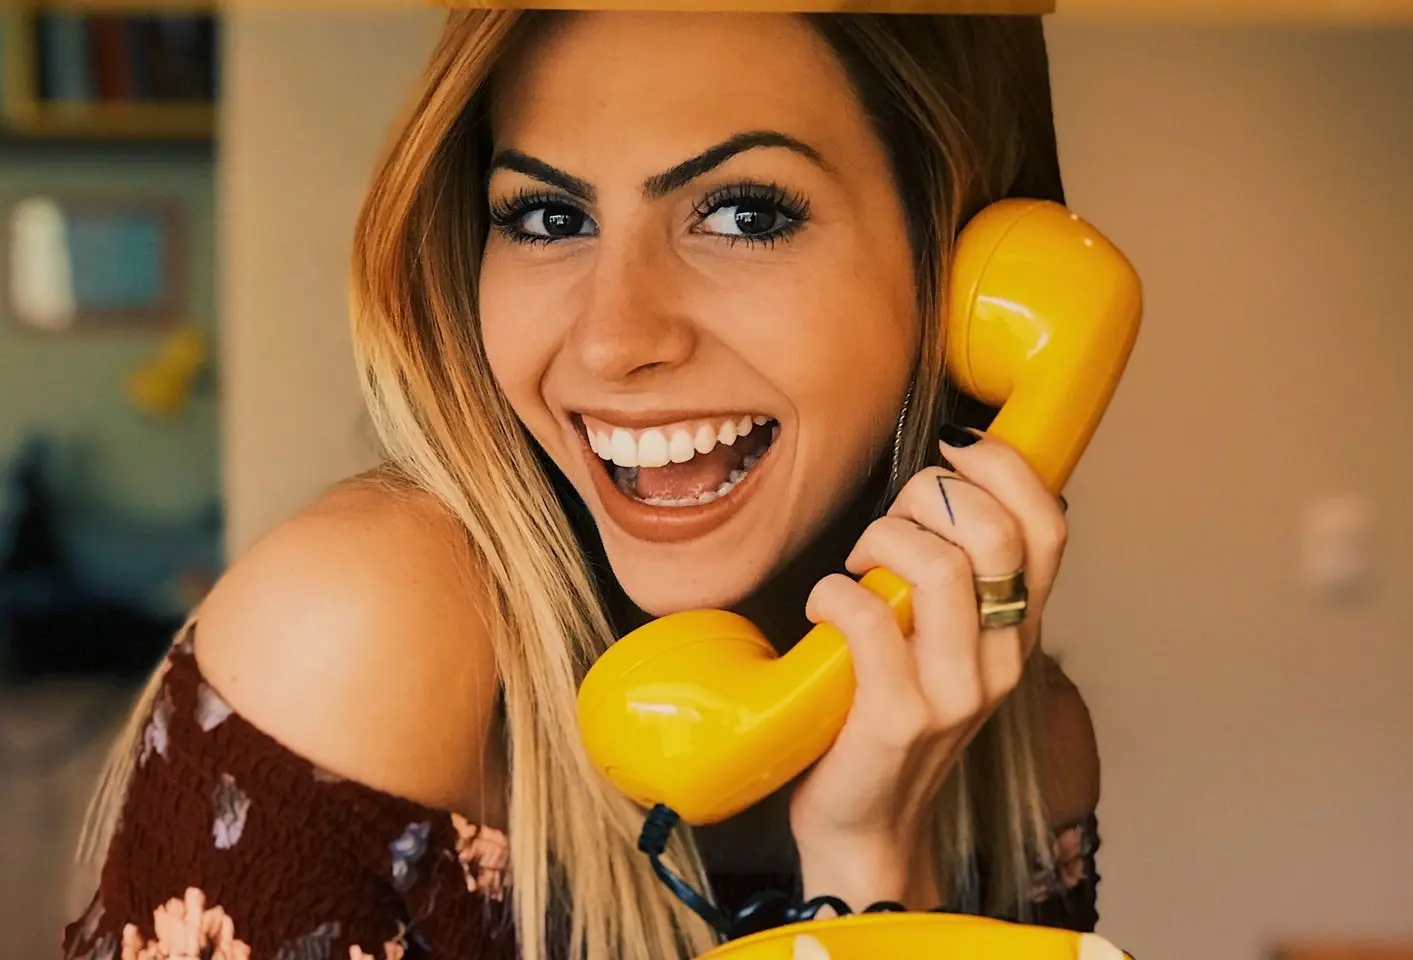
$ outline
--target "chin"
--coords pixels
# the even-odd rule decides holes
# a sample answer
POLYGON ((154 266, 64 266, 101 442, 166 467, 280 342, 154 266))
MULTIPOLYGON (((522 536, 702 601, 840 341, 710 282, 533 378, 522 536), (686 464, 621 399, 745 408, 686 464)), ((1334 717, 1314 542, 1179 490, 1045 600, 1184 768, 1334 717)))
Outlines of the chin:
POLYGON ((659 617, 688 610, 733 608, 755 592, 765 582, 775 564, 762 557, 753 563, 741 549, 713 557, 696 556, 675 561, 663 561, 629 548, 625 557, 609 550, 608 558, 616 579, 631 601, 651 617, 659 617))

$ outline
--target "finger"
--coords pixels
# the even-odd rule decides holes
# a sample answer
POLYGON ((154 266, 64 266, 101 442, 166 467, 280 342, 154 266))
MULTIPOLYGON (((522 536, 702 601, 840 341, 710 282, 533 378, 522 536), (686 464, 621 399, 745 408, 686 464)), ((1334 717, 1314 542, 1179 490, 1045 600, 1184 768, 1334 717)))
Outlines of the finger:
POLYGON ((987 697, 979 648, 980 628, 972 565, 963 549, 904 517, 886 516, 872 523, 862 536, 849 560, 865 570, 883 566, 912 584, 914 627, 912 647, 919 682, 930 706, 934 725, 949 729, 969 720, 985 707, 987 697))
POLYGON ((1026 566, 1026 576, 1033 607, 1042 608, 1054 581, 1068 536, 1065 508, 1060 498, 1046 487, 1036 472, 1016 449, 996 438, 984 435, 968 446, 942 445, 943 455, 959 474, 987 491, 1019 524, 1026 566))
MULTIPOLYGON (((1057 574, 1067 536, 1066 503, 1046 487, 1039 476, 1017 450, 999 439, 981 435, 970 444, 942 444, 943 456, 959 474, 987 491, 1017 523, 1024 557, 1025 580, 1028 593, 1027 618, 1015 644, 982 645, 982 674, 988 690, 1009 692, 1019 683, 1026 659, 1038 640, 1038 622, 1057 574)), ((944 439, 957 439, 944 432, 944 439)))
MULTIPOLYGON (((999 500, 977 484, 951 470, 930 467, 912 478, 889 510, 889 516, 906 517, 959 547, 969 558, 974 576, 1003 576, 1029 566, 1021 525, 999 500)), ((985 697, 992 703, 1007 695, 1017 685, 1030 642, 1028 634, 1017 627, 980 630, 979 601, 972 581, 967 609, 979 637, 977 670, 985 697)), ((922 647, 939 642, 933 634, 919 634, 917 642, 922 647)), ((924 687, 931 692, 936 681, 929 675, 924 687)), ((933 659, 942 655, 929 651, 920 655, 933 659)), ((1026 569, 1027 583, 1033 575, 1026 569)), ((944 684, 936 689, 948 690, 944 684)))
POLYGON ((886 515, 910 520, 962 549, 970 560, 975 576, 1004 576, 1021 568, 1026 560, 1024 542, 1019 523, 1000 502, 985 489, 957 472, 938 467, 929 467, 908 480, 886 515))
MULTIPOLYGON (((854 580, 839 573, 824 577, 813 589, 806 602, 806 615, 813 623, 829 623, 843 635, 852 660, 856 683, 854 709, 870 714, 870 723, 886 724, 898 737, 901 746, 923 724, 919 714, 926 706, 918 680, 912 650, 892 611, 883 599, 854 580)), ((880 729, 880 736, 886 737, 889 731, 880 729)))

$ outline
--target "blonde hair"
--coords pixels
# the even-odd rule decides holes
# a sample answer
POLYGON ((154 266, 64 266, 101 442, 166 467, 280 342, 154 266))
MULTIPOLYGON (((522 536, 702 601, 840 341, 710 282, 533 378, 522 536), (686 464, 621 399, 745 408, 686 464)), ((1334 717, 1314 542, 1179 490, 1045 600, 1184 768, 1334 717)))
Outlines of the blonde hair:
MULTIPOLYGON (((549 14, 478 10, 453 12, 401 124, 378 165, 358 223, 353 260, 353 333, 369 409, 395 473, 436 496, 459 518, 484 568, 495 656, 504 697, 510 767, 509 816, 514 908, 523 957, 540 959, 566 934, 574 955, 596 960, 649 960, 702 954, 715 943, 710 929, 666 893, 635 846, 643 814, 598 777, 580 750, 574 704, 578 682, 614 636, 581 544, 526 433, 497 386, 480 341, 475 294, 486 219, 484 189, 487 100, 497 64, 549 14)), ((900 480, 936 458, 934 438, 942 419, 960 417, 945 378, 941 307, 950 244, 967 217, 987 203, 1015 193, 1061 200, 1043 36, 1034 18, 828 15, 808 18, 840 56, 890 156, 910 219, 923 339, 901 445, 900 480)), ((974 911, 1024 913, 1031 871, 1048 857, 1049 834, 1035 760, 1041 684, 1037 657, 1019 687, 980 732, 938 803, 935 871, 951 905, 974 911), (974 865, 985 850, 989 876, 976 877, 974 865)), ((79 855, 97 859, 118 828, 137 739, 161 679, 158 673, 115 748, 92 806, 79 855)), ((679 830, 665 860, 700 889, 707 880, 690 835, 679 830)))

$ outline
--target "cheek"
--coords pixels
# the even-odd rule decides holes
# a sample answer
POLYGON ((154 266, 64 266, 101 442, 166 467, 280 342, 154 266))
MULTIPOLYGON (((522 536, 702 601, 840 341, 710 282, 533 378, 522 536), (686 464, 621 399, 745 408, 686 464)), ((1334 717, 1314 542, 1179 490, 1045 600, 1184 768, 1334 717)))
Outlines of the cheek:
POLYGON ((815 433, 828 430, 837 440, 857 436, 862 444, 870 426, 882 419, 891 421, 893 400, 911 368, 918 334, 909 279, 897 276, 897 271, 837 268, 811 271, 776 289, 771 297, 759 299, 748 323, 741 324, 741 336, 752 338, 751 349, 744 355, 756 358, 760 370, 785 396, 801 419, 801 427, 815 433))
POLYGON ((560 334, 555 325, 555 317, 564 313, 562 301, 559 310, 553 308, 559 296, 549 292, 546 284, 536 282, 503 261, 490 249, 484 259, 479 288, 479 318, 484 349, 494 377, 519 417, 537 434, 548 415, 540 391, 540 386, 552 360, 560 334))

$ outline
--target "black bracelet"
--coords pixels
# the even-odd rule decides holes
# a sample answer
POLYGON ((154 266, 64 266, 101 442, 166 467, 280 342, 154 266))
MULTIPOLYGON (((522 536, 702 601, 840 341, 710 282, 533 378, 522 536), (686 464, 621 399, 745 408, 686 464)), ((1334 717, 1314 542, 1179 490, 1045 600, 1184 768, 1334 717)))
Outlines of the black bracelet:
MULTIPOLYGON (((751 896, 742 907, 727 915, 665 866, 660 859, 671 833, 681 818, 671 809, 659 804, 648 814, 638 841, 638 849, 648 855, 656 874, 675 896, 704 920, 727 941, 789 924, 814 919, 821 908, 829 905, 838 916, 852 915, 853 911, 846 902, 835 896, 823 895, 798 903, 781 891, 761 891, 751 896)), ((904 905, 895 901, 880 901, 865 908, 861 913, 909 912, 904 905)), ((925 912, 946 913, 955 912, 940 906, 925 912)))

